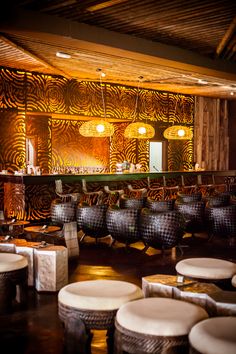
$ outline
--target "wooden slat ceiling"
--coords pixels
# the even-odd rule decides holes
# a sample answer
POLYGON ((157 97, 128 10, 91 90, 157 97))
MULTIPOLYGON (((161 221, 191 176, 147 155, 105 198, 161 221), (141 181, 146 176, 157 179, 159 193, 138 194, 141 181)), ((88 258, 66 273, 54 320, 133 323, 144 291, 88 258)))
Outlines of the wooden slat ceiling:
POLYGON ((99 80, 97 67, 106 72, 106 81, 137 86, 141 75, 143 87, 167 91, 231 99, 236 99, 236 2, 221 0, 210 1, 198 0, 109 0, 105 1, 85 0, 81 1, 73 0, 31 0, 9 1, 5 11, 1 11, 0 42, 0 65, 30 71, 60 75, 79 80, 99 80), (70 59, 57 58, 55 54, 59 51, 70 54, 70 59))

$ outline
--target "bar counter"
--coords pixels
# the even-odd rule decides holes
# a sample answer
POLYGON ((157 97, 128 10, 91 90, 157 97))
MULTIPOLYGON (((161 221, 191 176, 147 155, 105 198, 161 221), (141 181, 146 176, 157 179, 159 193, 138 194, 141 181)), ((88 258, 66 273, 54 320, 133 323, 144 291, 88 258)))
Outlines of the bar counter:
POLYGON ((28 220, 30 221, 50 218, 50 206, 53 199, 57 198, 55 191, 55 181, 61 178, 65 193, 82 192, 82 179, 86 180, 88 190, 98 190, 107 185, 112 189, 122 189, 126 190, 129 183, 135 188, 152 187, 156 187, 165 185, 170 186, 177 185, 181 186, 186 185, 202 184, 225 183, 229 185, 229 183, 235 183, 236 177, 236 170, 222 171, 216 171, 192 170, 190 171, 173 171, 125 173, 85 174, 61 174, 29 175, 20 175, 0 174, 0 210, 4 210, 4 214, 6 218, 15 218, 19 220, 28 220))

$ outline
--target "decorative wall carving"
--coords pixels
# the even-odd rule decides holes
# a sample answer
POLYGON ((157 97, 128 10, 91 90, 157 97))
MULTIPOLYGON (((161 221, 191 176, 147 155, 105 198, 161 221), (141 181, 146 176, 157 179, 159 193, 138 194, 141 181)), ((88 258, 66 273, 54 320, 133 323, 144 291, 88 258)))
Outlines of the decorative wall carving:
MULTIPOLYGON (((13 171, 25 166, 25 137, 26 131, 24 113, 27 117, 27 134, 31 133, 35 134, 38 129, 38 159, 40 167, 46 172, 58 165, 71 166, 82 165, 92 166, 97 164, 112 171, 115 170, 116 163, 125 160, 135 163, 141 163, 144 171, 148 170, 148 143, 144 141, 128 140, 123 139, 123 133, 128 121, 140 120, 153 124, 158 129, 163 130, 163 125, 173 124, 177 122, 193 126, 193 116, 194 100, 192 96, 188 96, 168 93, 145 89, 139 90, 139 97, 136 117, 135 114, 135 104, 137 96, 137 88, 106 83, 101 84, 104 93, 107 119, 125 119, 126 123, 115 122, 116 129, 113 137, 105 140, 84 138, 76 131, 83 121, 64 121, 59 119, 51 120, 50 114, 64 114, 73 116, 74 114, 86 117, 104 117, 104 113, 101 94, 101 87, 99 82, 80 82, 76 80, 40 74, 2 68, 0 72, 0 109, 10 123, 11 129, 18 129, 19 125, 18 121, 20 116, 22 121, 22 130, 18 133, 13 145, 9 143, 7 129, 3 129, 2 136, 7 143, 1 148, 0 163, 0 168, 7 168, 13 171), (32 120, 32 113, 41 113, 50 117, 42 121, 42 115, 37 116, 32 120), (12 115, 13 108, 18 110, 17 123, 12 115), (69 147, 62 147, 65 142, 69 147)), ((193 151, 191 142, 182 141, 178 145, 177 151, 174 143, 169 142, 168 169, 181 169, 188 168, 191 164, 193 151)), ((10 140, 14 140, 14 132, 10 140)))

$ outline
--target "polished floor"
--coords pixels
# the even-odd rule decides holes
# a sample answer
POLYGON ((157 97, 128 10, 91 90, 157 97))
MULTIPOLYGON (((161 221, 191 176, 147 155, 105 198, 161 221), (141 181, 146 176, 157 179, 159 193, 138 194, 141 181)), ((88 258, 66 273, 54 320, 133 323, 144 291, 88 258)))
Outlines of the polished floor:
MULTIPOLYGON (((227 239, 216 237, 209 242, 205 234, 200 234, 193 238, 188 235, 183 239, 184 251, 183 256, 177 249, 167 250, 163 256, 159 251, 149 248, 146 253, 142 253, 143 243, 136 243, 127 251, 121 244, 117 244, 112 248, 109 247, 109 238, 100 239, 97 245, 94 243, 94 239, 87 237, 80 246, 80 255, 78 259, 69 261, 69 282, 81 281, 91 279, 113 279, 129 281, 141 286, 141 280, 143 276, 160 273, 161 274, 175 274, 175 263, 184 258, 203 256, 201 257, 213 257, 225 259, 236 262, 236 242, 230 244, 227 239)), ((12 351, 18 354, 28 354, 32 353, 39 354, 63 354, 63 330, 57 314, 57 293, 38 293, 33 289, 29 289, 29 302, 27 310, 22 310, 16 305, 13 313, 7 316, 0 316, 0 354, 7 354, 12 351)), ((106 353, 105 335, 105 331, 95 331, 92 343, 92 354, 99 354, 106 353)))

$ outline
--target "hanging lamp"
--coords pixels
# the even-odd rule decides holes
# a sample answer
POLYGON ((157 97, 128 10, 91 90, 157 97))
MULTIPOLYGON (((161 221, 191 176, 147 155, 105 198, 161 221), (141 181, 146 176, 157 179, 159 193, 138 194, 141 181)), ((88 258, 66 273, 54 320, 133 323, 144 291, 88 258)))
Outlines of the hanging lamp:
POLYGON ((174 125, 170 127, 166 128, 163 134, 166 139, 171 140, 191 140, 193 136, 193 132, 189 129, 191 128, 181 125, 174 125))
MULTIPOLYGON (((149 124, 141 122, 135 122, 136 114, 138 117, 137 110, 138 106, 139 90, 139 84, 138 87, 135 105, 134 118, 133 122, 128 125, 125 130, 124 134, 125 138, 136 139, 150 139, 154 137, 155 133, 155 129, 149 124)), ((144 79, 140 75, 139 80, 140 80, 144 79)))
POLYGON ((82 136, 89 137, 109 137, 113 135, 114 133, 114 126, 106 120, 106 108, 105 103, 104 94, 102 86, 102 79, 105 75, 102 71, 101 69, 97 69, 98 72, 100 72, 100 84, 101 92, 103 107, 104 115, 104 119, 93 119, 89 121, 87 121, 80 126, 79 131, 82 136))
MULTIPOLYGON (((165 129, 165 130, 163 133, 163 135, 166 139, 171 140, 190 140, 193 138, 193 134, 192 130, 188 127, 180 124, 181 125, 173 125, 165 129)), ((176 114, 177 105, 177 101, 176 99, 175 114, 176 114)))

